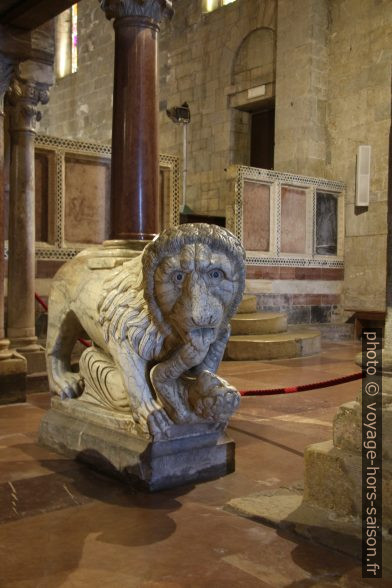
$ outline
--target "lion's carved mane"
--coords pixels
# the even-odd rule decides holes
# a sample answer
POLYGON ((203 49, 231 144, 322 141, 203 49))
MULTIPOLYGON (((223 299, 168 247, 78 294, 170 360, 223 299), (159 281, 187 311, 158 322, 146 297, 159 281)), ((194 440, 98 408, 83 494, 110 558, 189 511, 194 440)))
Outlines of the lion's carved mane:
POLYGON ((229 323, 243 295, 245 280, 244 251, 238 239, 224 228, 206 224, 186 224, 164 230, 139 254, 113 254, 104 248, 82 252, 62 268, 54 280, 50 300, 47 350, 48 372, 51 391, 65 399, 81 396, 82 400, 114 410, 129 411, 138 427, 155 435, 166 434, 172 423, 210 422, 224 424, 238 405, 239 397, 234 388, 215 375, 230 332, 229 323), (87 332, 94 345, 81 356, 79 374, 73 373, 70 366, 72 346, 81 333, 81 327, 87 332), (120 266, 113 269, 101 261, 108 258, 120 266), (184 279, 184 288, 179 288, 173 276, 184 279))
MULTIPOLYGON (((132 348, 144 359, 148 361, 159 358, 166 335, 171 334, 171 327, 164 319, 155 296, 154 287, 155 271, 163 259, 178 254, 184 246, 198 243, 208 245, 211 249, 225 253, 234 264, 238 265, 238 260, 244 258, 243 250, 237 238, 228 231, 213 225, 202 224, 186 225, 167 229, 148 245, 142 255, 125 263, 104 282, 104 290, 98 306, 100 324, 103 326, 106 343, 111 337, 120 343, 128 341, 132 348)), ((233 315, 243 295, 243 287, 227 310, 227 321, 233 315)), ((239 266, 239 279, 244 283, 244 268, 239 266)))

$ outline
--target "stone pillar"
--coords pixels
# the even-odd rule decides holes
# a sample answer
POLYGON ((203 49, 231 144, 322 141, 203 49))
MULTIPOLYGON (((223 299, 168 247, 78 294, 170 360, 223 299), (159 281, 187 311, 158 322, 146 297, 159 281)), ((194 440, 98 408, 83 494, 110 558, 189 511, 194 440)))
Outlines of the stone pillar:
POLYGON ((4 97, 9 85, 13 70, 13 62, 6 56, 0 53, 0 404, 12 402, 19 402, 25 400, 26 378, 26 360, 13 350, 9 349, 9 341, 5 338, 4 317, 4 280, 5 274, 4 251, 4 225, 5 221, 4 214, 4 114, 3 105, 4 97))
POLYGON ((11 353, 8 348, 10 342, 5 338, 4 319, 4 279, 5 275, 4 266, 4 224, 5 220, 4 213, 4 97, 9 85, 13 69, 13 63, 5 56, 0 54, 0 359, 10 357, 11 353))
POLYGON ((108 19, 114 18, 115 42, 112 148, 111 193, 111 239, 135 240, 140 241, 151 239, 158 231, 158 180, 159 176, 157 83, 158 85, 157 58, 159 23, 166 16, 172 16, 171 0, 100 0, 100 4, 108 19))
POLYGON ((8 325, 7 334, 13 346, 24 354, 39 351, 35 334, 35 200, 34 147, 34 140, 36 132, 36 122, 40 117, 37 107, 40 102, 44 104, 48 101, 48 90, 52 80, 52 66, 27 61, 19 65, 15 76, 12 80, 7 94, 11 148, 10 181, 9 256, 8 281, 8 325))
POLYGON ((324 0, 278 0, 277 7, 276 96, 275 125, 275 147, 274 170, 325 178, 326 151, 327 147, 326 134, 326 100, 328 68, 328 2, 324 0))

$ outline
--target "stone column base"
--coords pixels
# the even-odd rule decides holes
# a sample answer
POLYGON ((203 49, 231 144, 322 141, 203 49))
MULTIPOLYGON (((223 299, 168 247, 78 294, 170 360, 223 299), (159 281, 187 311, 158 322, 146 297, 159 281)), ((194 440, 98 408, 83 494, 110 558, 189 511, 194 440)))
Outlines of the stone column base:
POLYGON ((0 405, 19 402, 24 402, 26 399, 26 384, 27 364, 26 359, 14 350, 8 350, 7 355, 2 358, 0 356, 0 405))
MULTIPOLYGON (((225 509, 258 522, 298 535, 303 539, 309 540, 355 558, 360 562, 362 553, 362 523, 359 517, 349 516, 338 516, 331 510, 320 508, 303 500, 303 490, 299 485, 291 487, 280 488, 273 490, 267 490, 257 494, 230 500, 225 509)), ((386 531, 383 536, 383 579, 392 578, 392 538, 386 531)))
MULTIPOLYGON (((331 441, 310 445, 305 452, 305 484, 268 491, 232 500, 228 504, 227 508, 251 519, 293 532, 318 543, 361 560, 362 549, 361 492, 361 455, 335 447, 331 441)), ((386 459, 383 463, 383 577, 392 577, 392 537, 389 531, 392 521, 392 496, 389 491, 392 481, 392 460, 386 459)))
POLYGON ((25 347, 17 345, 17 343, 12 342, 12 346, 17 350, 17 352, 25 358, 27 363, 27 374, 40 374, 46 372, 46 364, 45 349, 41 346, 37 344, 30 346, 25 347))
POLYGON ((132 426, 132 419, 128 414, 110 412, 79 400, 61 400, 56 396, 52 401, 52 407, 42 420, 39 433, 39 442, 63 454, 79 459, 108 474, 119 477, 137 487, 150 491, 154 491, 217 478, 234 471, 235 443, 225 434, 215 430, 209 425, 173 426, 170 432, 170 438, 157 441, 134 436, 128 433, 132 426))

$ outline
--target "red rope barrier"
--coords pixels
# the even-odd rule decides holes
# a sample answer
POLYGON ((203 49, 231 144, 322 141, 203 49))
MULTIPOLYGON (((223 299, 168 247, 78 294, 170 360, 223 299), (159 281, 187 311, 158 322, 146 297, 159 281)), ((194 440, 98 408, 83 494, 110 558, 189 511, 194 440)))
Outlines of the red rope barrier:
POLYGON ((363 378, 362 372, 358 372, 346 376, 314 383, 295 386, 278 388, 253 390, 240 391, 241 396, 262 396, 267 395, 288 394, 317 389, 333 386, 361 379, 363 378))
MULTIPOLYGON (((38 303, 43 307, 46 312, 48 311, 48 307, 47 305, 41 297, 36 293, 35 294, 35 298, 38 303)), ((86 347, 91 347, 91 342, 86 340, 82 338, 78 338, 79 342, 83 344, 86 347)))
MULTIPOLYGON (((350 375, 315 383, 289 387, 266 389, 261 389, 240 391, 240 396, 256 396, 273 395, 295 393, 304 391, 324 388, 349 382, 361 379, 363 376, 361 371, 350 375)), ((42 298, 35 292, 35 298, 40 305, 48 312, 48 307, 42 298)), ((79 340, 85 347, 90 347, 92 343, 81 338, 79 340)))

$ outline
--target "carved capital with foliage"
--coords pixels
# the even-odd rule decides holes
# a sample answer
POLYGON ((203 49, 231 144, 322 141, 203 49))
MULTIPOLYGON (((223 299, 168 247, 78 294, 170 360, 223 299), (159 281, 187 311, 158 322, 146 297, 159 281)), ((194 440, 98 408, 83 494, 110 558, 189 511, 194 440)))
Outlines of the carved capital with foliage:
POLYGON ((36 82, 24 80, 18 77, 14 77, 6 94, 7 102, 10 112, 10 127, 11 131, 30 131, 35 132, 36 128, 36 122, 40 120, 41 114, 38 109, 38 103, 45 104, 49 101, 49 86, 36 82))
POLYGON ((158 23, 167 18, 171 18, 173 12, 171 0, 99 0, 101 7, 104 11, 108 19, 120 19, 124 17, 143 17, 152 19, 158 23))
POLYGON ((11 78, 13 73, 14 65, 12 61, 8 57, 1 53, 0 54, 0 115, 2 115, 3 111, 4 97, 9 87, 11 78))

